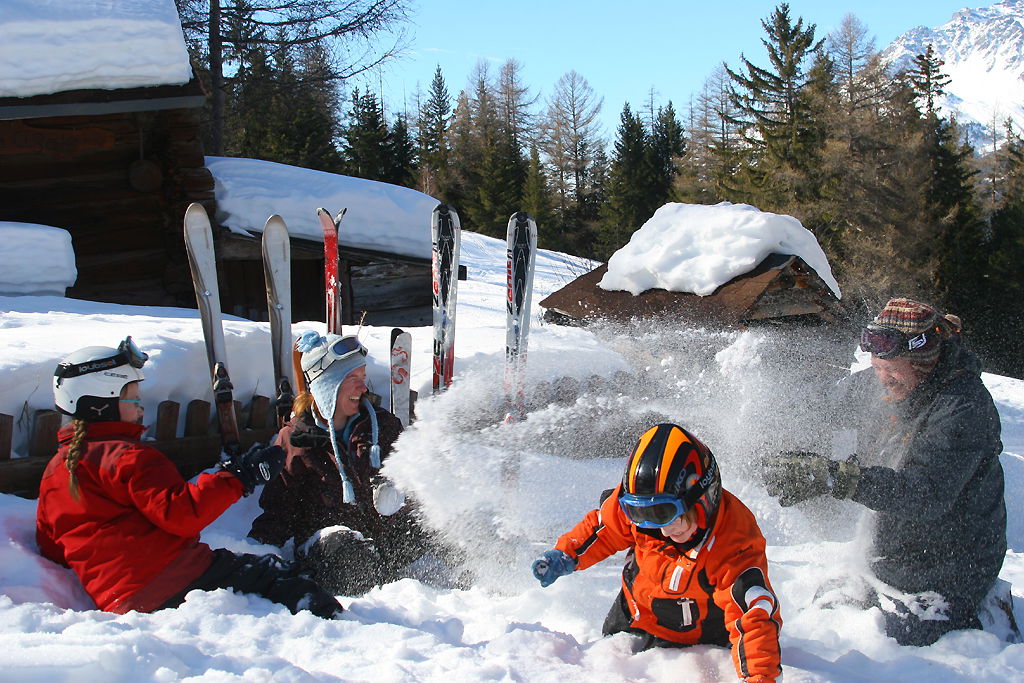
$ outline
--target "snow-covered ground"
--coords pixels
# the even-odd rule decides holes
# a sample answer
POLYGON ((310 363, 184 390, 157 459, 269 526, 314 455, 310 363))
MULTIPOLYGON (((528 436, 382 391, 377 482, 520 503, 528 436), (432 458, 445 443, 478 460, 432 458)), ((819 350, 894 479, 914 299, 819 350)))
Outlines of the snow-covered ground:
MULTIPOLYGON (((630 654, 628 635, 602 639, 599 626, 617 589, 620 561, 614 559, 541 589, 529 572, 530 560, 572 524, 620 477, 625 447, 651 420, 672 419, 693 429, 719 456, 726 486, 753 508, 769 541, 770 571, 784 614, 783 655, 786 681, 948 681, 1013 680, 1024 676, 1024 645, 1008 645, 989 632, 958 632, 927 648, 903 648, 883 634, 879 613, 845 608, 825 612, 810 603, 817 585, 859 562, 860 550, 852 539, 859 507, 833 501, 782 510, 747 472, 747 465, 762 452, 816 438, 806 361, 821 341, 808 332, 728 332, 647 326, 579 329, 545 325, 535 316, 530 345, 528 384, 533 405, 525 423, 498 424, 504 336, 504 244, 466 232, 462 252, 471 279, 459 284, 456 384, 440 398, 430 398, 430 329, 414 328, 413 387, 420 391, 419 419, 401 438, 387 471, 422 502, 428 518, 464 548, 477 584, 466 590, 442 588, 407 578, 358 598, 343 598, 348 613, 333 623, 289 612, 265 600, 226 592, 194 593, 179 610, 119 616, 95 611, 70 572, 39 557, 34 542, 34 501, 0 495, 0 522, 6 542, 0 548, 0 679, 21 681, 98 680, 593 681, 732 680, 735 674, 726 650, 708 646, 630 654), (515 490, 499 487, 498 458, 509 451, 521 457, 521 478, 515 490), (574 379, 580 383, 575 394, 558 393, 574 379)), ((149 415, 160 399, 201 396, 209 377, 195 311, 108 305, 51 297, 0 297, 0 413, 48 407, 51 371, 59 357, 84 344, 114 344, 130 333, 150 355, 143 390, 149 415)), ((1003 419, 1010 547, 1001 576, 1014 583, 1016 618, 1024 619, 1024 382, 986 374, 1003 419)), ((271 386, 268 324, 232 319, 226 323, 229 359, 240 397, 271 386)), ((202 535, 210 545, 254 552, 273 550, 244 538, 258 509, 255 496, 240 501, 202 535)), ((580 260, 544 252, 539 261, 534 302, 587 268, 580 260)), ((378 391, 385 394, 387 329, 365 328, 359 332, 373 355, 370 377, 378 391)), ((296 333, 321 323, 295 323, 296 333)))

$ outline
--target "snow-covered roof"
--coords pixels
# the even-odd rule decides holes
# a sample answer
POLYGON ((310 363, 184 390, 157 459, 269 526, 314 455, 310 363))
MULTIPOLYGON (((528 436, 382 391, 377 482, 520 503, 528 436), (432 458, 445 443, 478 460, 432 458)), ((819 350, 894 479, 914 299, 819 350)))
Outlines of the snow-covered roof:
POLYGON ((152 86, 186 84, 192 73, 177 10, 172 0, 3 0, 0 21, 0 97, 26 97, 82 89, 110 90, 152 86))
POLYGON ((316 216, 317 208, 324 207, 334 214, 343 208, 347 209, 339 234, 341 245, 425 259, 431 258, 430 217, 439 200, 415 190, 390 184, 260 160, 238 158, 206 157, 206 165, 216 180, 217 221, 237 233, 246 235, 262 231, 268 216, 278 213, 285 221, 291 236, 322 241, 322 231, 316 216))
POLYGON ((634 295, 652 289, 708 295, 730 280, 755 268, 770 253, 797 255, 813 269, 839 299, 841 294, 826 257, 815 237, 792 216, 763 212, 750 205, 723 202, 714 206, 674 203, 664 205, 631 237, 630 241, 610 258, 607 272, 598 285, 604 290, 627 290, 634 295))

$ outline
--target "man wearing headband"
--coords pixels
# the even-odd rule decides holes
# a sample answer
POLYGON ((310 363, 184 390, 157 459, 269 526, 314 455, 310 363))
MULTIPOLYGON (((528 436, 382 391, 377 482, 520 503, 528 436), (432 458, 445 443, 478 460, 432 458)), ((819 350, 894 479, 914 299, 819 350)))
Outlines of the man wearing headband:
POLYGON ((981 361, 961 342, 959 317, 942 314, 930 305, 905 298, 893 298, 861 332, 861 349, 871 353, 872 368, 849 377, 843 400, 857 437, 856 455, 842 462, 812 453, 787 453, 766 459, 764 474, 769 493, 786 506, 825 494, 859 503, 873 511, 871 564, 875 577, 903 595, 870 598, 884 610, 887 633, 903 645, 928 645, 952 629, 981 628, 978 609, 997 579, 1007 547, 999 414, 981 379, 981 361))
POLYGON ((296 559, 316 580, 337 595, 355 596, 400 577, 404 569, 430 549, 429 536, 417 523, 412 505, 380 472, 403 425, 392 413, 371 403, 366 382, 366 350, 355 336, 321 335, 310 330, 297 340, 296 349, 301 352, 301 373, 308 390, 295 397, 292 420, 279 432, 277 443, 286 450, 285 470, 266 487, 259 501, 263 512, 254 522, 248 535, 261 542, 280 546, 293 539, 296 559))
POLYGON ((59 433, 60 448, 43 473, 37 506, 37 541, 42 555, 72 569, 100 610, 122 614, 131 611, 147 612, 179 606, 190 591, 226 588, 245 593, 253 593, 287 606, 294 614, 303 609, 328 619, 343 611, 336 599, 308 578, 298 576, 275 555, 237 554, 224 549, 213 550, 199 540, 200 532, 240 498, 275 476, 285 459, 281 448, 258 445, 224 463, 218 473, 201 473, 194 484, 184 481, 169 458, 140 440, 145 429, 140 384, 145 379, 141 369, 148 359, 128 337, 116 348, 96 346, 83 348, 69 355, 55 369, 53 385, 56 408, 72 419, 59 433))
POLYGON ((779 633, 782 623, 777 600, 768 580, 765 541, 752 514, 738 498, 723 489, 717 462, 710 450, 691 433, 674 424, 660 424, 643 433, 628 457, 620 486, 607 492, 601 504, 532 563, 533 574, 545 588, 562 576, 587 568, 622 550, 627 550, 620 591, 602 626, 604 636, 626 632, 636 637, 632 650, 707 644, 729 647, 738 678, 753 683, 771 683, 781 676, 779 633))

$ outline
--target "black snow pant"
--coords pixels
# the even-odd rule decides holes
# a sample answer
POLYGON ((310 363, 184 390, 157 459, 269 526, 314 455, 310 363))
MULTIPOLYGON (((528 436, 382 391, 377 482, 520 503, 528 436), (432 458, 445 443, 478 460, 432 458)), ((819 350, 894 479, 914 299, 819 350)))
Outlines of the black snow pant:
MULTIPOLYGON (((632 627, 630 613, 624 593, 621 588, 605 619, 602 628, 602 636, 608 636, 624 632, 638 637, 633 644, 632 653, 639 653, 656 647, 663 648, 687 648, 688 644, 679 643, 658 637, 640 628, 632 627)), ((723 643, 707 643, 729 647, 729 642, 723 643)))
POLYGON ((983 629, 977 615, 978 605, 967 601, 947 598, 950 607, 945 611, 946 619, 923 619, 912 612, 904 602, 890 597, 895 606, 892 610, 882 609, 887 635, 894 638, 900 645, 923 646, 932 644, 945 634, 954 630, 971 629, 983 629))
POLYGON ((337 595, 360 596, 376 586, 387 584, 405 576, 409 565, 426 554, 432 554, 444 565, 454 567, 458 560, 456 552, 440 542, 411 516, 400 513, 389 519, 389 525, 379 527, 373 537, 344 527, 322 529, 316 542, 299 544, 296 551, 296 561, 302 570, 325 588, 337 595))
POLYGON ((341 613, 344 609, 333 596, 312 579, 300 574, 292 567, 275 555, 236 554, 225 549, 216 549, 212 564, 205 572, 157 609, 173 608, 181 605, 188 593, 193 590, 212 591, 223 587, 241 593, 251 593, 285 606, 294 614, 302 610, 307 610, 322 618, 329 619, 341 613))

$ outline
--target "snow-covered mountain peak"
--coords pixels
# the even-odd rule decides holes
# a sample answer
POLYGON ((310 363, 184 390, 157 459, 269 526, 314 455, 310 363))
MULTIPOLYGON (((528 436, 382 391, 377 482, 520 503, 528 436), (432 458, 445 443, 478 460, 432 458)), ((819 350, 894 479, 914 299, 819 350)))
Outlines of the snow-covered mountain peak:
POLYGON ((1001 137, 1004 122, 1009 116, 1019 125, 1024 125, 1024 0, 1003 0, 985 7, 960 9, 947 23, 935 28, 919 26, 902 34, 883 51, 883 58, 896 71, 912 68, 915 55, 923 54, 930 44, 936 56, 944 62, 942 69, 951 79, 941 104, 944 115, 954 115, 960 123, 968 128, 974 145, 989 146, 993 127, 1001 137))

